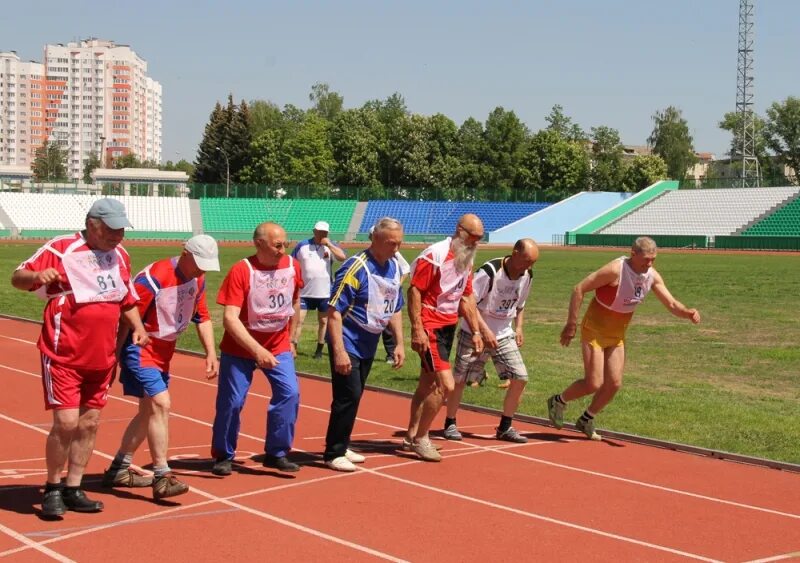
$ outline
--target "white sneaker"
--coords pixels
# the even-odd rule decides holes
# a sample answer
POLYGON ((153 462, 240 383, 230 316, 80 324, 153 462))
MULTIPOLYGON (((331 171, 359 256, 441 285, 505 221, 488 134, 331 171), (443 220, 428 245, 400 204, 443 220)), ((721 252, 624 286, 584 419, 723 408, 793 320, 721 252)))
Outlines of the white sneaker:
POLYGON ((345 456, 341 456, 325 462, 326 466, 336 471, 347 472, 355 472, 357 469, 355 465, 349 460, 345 456))
POLYGON ((366 457, 349 449, 347 449, 345 453, 345 458, 352 463, 365 463, 366 457))

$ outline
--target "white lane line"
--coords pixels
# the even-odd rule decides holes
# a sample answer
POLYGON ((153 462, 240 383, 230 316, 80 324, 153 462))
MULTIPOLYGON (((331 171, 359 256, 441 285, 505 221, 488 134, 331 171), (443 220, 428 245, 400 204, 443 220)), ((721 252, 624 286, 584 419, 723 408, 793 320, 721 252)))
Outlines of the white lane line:
MULTIPOLYGON (((218 502, 270 521, 283 525, 322 539, 396 563, 406 563, 404 560, 383 552, 326 533, 276 516, 266 512, 251 508, 205 491, 193 486, 190 491, 205 498, 212 502, 218 502)), ((0 419, 5 420, 46 435, 49 433, 35 426, 0 413, 0 419)), ((98 450, 93 450, 94 454, 112 461, 114 456, 98 450)), ((29 539, 27 545, 40 545, 29 539)))
POLYGON ((406 479, 392 475, 371 470, 365 467, 361 470, 388 479, 448 496, 483 505, 489 507, 546 522, 621 541, 702 561, 711 562, 720 561, 699 555, 620 535, 558 519, 500 504, 452 491, 406 479))
POLYGON ((38 457, 40 458, 30 458, 11 460, 4 460, 0 461, 0 464, 9 464, 25 462, 36 461, 46 461, 46 458, 42 457, 38 457))
MULTIPOLYGON (((369 433, 357 433, 351 434, 351 438, 367 436, 375 436, 379 434, 375 432, 371 432, 369 433)), ((308 440, 316 440, 325 439, 327 436, 308 436, 301 439, 308 440)))
POLYGON ((33 549, 57 561, 64 563, 75 563, 75 561, 62 555, 55 551, 32 540, 8 527, 4 525, 0 524, 0 531, 20 542, 27 546, 25 549, 33 549))
MULTIPOLYGON (((424 489, 444 494, 498 509, 522 515, 613 539, 680 555, 704 561, 717 561, 708 558, 640 540, 595 529, 533 513, 439 488, 418 483, 362 467, 361 471, 424 489)), ((306 527, 282 519, 267 513, 241 505, 203 491, 193 487, 194 492, 214 501, 241 508, 247 512, 305 531, 306 527)), ((8 420, 47 435, 45 431, 1 414, 0 418, 8 420)), ((211 424, 189 417, 172 412, 171 415, 198 423, 205 426, 211 424)), ((137 405, 137 402, 117 397, 110 398, 137 405)), ((14 371, 27 374, 36 377, 36 373, 10 368, 14 371)), ((94 450, 101 456, 113 460, 113 456, 94 450)), ((495 451, 495 449, 476 447, 476 451, 495 451)), ((348 541, 335 538, 330 541, 343 542, 351 548, 348 541)), ((354 549, 368 550, 368 548, 354 544, 354 549)), ((309 528, 311 534, 325 534, 309 528)), ((0 367, 8 368, 0 363, 0 367)), ((393 556, 384 555, 388 558, 393 556)), ((261 439, 250 436, 254 439, 261 439)))
MULTIPOLYGON (((509 452, 505 455, 511 455, 528 461, 577 472, 657 490, 722 504, 796 519, 800 519, 800 514, 790 513, 724 499, 641 481, 558 463, 514 453, 509 452)), ((391 428, 395 430, 404 430, 403 428, 382 423, 368 419, 358 418, 358 420, 368 423, 391 428)), ((493 446, 484 446, 463 441, 456 444, 486 450, 497 449, 493 446)), ((541 443, 548 444, 557 442, 541 441, 528 442, 528 445, 537 445, 541 443)), ((177 377, 177 378, 196 383, 205 384, 207 383, 188 378, 177 377)), ((310 409, 323 410, 316 407, 300 405, 310 409)), ((564 441, 582 441, 564 437, 564 441)), ((256 394, 255 396, 268 397, 256 394)))
POLYGON ((765 558, 748 561, 744 563, 767 563, 775 561, 779 561, 796 558, 800 558, 800 551, 795 551, 795 552, 783 554, 765 558))

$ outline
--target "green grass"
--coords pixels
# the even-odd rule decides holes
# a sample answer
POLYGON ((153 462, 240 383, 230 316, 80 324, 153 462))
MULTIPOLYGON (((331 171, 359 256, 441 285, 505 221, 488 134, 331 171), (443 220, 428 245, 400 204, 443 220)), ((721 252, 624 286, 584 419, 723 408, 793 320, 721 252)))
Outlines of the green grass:
MULTIPOLYGON (((800 464, 800 326, 797 317, 800 306, 797 285, 800 274, 800 259, 793 255, 780 256, 662 252, 656 264, 674 295, 685 304, 699 309, 704 319, 698 327, 670 315, 652 295, 637 312, 628 333, 625 383, 615 400, 598 418, 600 428, 800 464)), ((577 342, 565 350, 558 343, 572 285, 620 252, 544 249, 535 269, 533 290, 526 309, 524 357, 531 377, 519 412, 546 417, 545 397, 561 390, 583 372, 577 342)), ((409 391, 414 390, 419 363, 412 355, 407 366, 397 372, 376 361, 369 380, 372 384, 409 391)), ((6 283, 0 287, 0 313, 40 319, 42 303, 32 295, 22 294, 6 283)), ((316 317, 313 311, 306 320, 298 360, 299 371, 328 374, 327 361, 315 362, 308 356, 314 347, 316 317)), ((7 281, 16 266, 36 250, 34 244, 0 244, 0 266, 7 281)), ((493 375, 485 387, 465 390, 464 402, 498 408, 504 392, 496 388, 497 379, 493 375)), ((129 247, 135 269, 177 252, 178 245, 170 247, 129 247)), ((221 248, 223 272, 250 251, 247 247, 221 248)), ((190 331, 180 339, 180 347, 200 350, 195 331, 190 331)), ((223 273, 208 276, 210 301, 214 301, 223 273)), ((221 307, 210 304, 219 339, 221 332, 221 307)), ((587 401, 577 401, 569 406, 568 417, 577 418, 587 401)), ((480 251, 478 263, 503 253, 480 251)), ((411 260, 418 251, 407 249, 403 253, 411 260)), ((384 358, 380 347, 376 358, 384 358)))

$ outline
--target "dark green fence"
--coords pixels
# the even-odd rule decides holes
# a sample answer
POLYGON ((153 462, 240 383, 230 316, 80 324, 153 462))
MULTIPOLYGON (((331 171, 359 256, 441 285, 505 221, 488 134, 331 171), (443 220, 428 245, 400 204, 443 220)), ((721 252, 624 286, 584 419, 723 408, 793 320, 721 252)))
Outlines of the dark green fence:
MULTIPOLYGON (((679 189, 708 189, 731 188, 742 188, 742 178, 738 177, 708 177, 698 178, 691 177, 680 180, 679 189)), ((761 178, 760 183, 760 187, 780 187, 798 185, 799 178, 796 176, 773 176, 761 178)))
POLYGON ((716 236, 714 246, 718 249, 762 250, 775 250, 800 251, 800 237, 774 236, 716 236))
MULTIPOLYGON (((623 247, 630 247, 636 238, 643 235, 639 234, 576 234, 571 236, 567 232, 568 244, 574 244, 578 246, 600 246, 623 247)), ((646 235, 651 237, 659 247, 668 248, 694 248, 703 249, 708 247, 708 237, 699 235, 646 235)))
POLYGON ((269 199, 341 199, 362 201, 375 200, 444 201, 486 201, 509 202, 557 202, 559 197, 547 196, 545 192, 540 190, 498 188, 494 189, 456 188, 401 188, 334 186, 325 187, 303 186, 277 186, 232 184, 228 187, 224 184, 189 184, 189 193, 191 198, 246 198, 269 199))

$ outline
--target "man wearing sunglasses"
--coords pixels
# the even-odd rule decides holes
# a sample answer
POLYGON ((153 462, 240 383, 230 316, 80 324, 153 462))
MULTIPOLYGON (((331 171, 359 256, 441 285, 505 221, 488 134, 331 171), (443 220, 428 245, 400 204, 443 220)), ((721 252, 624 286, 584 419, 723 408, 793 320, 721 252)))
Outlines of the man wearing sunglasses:
POLYGON ((527 370, 519 350, 523 343, 523 317, 525 304, 532 284, 532 268, 539 256, 539 248, 532 239, 526 238, 516 242, 510 255, 489 261, 479 268, 473 279, 473 294, 477 303, 479 331, 484 343, 484 352, 477 355, 472 343, 474 335, 465 319, 461 320, 454 372, 455 387, 447 400, 447 415, 444 425, 444 437, 449 440, 463 440, 456 423, 456 416, 466 383, 481 382, 485 375, 484 367, 490 356, 501 380, 510 381, 503 406, 503 414, 496 432, 496 439, 517 443, 524 443, 528 440, 510 425, 528 379, 527 370))
POLYGON ((472 268, 478 242, 484 237, 483 223, 475 214, 465 214, 459 219, 454 235, 427 248, 412 263, 410 286, 408 292, 408 305, 412 339, 412 349, 421 356, 421 370, 418 385, 412 398, 410 417, 407 433, 403 440, 403 450, 415 452, 423 461, 439 462, 442 457, 430 440, 428 435, 431 424, 454 387, 454 380, 449 358, 459 316, 465 317, 471 332, 475 354, 483 352, 483 341, 479 332, 478 317, 472 286, 472 268))

